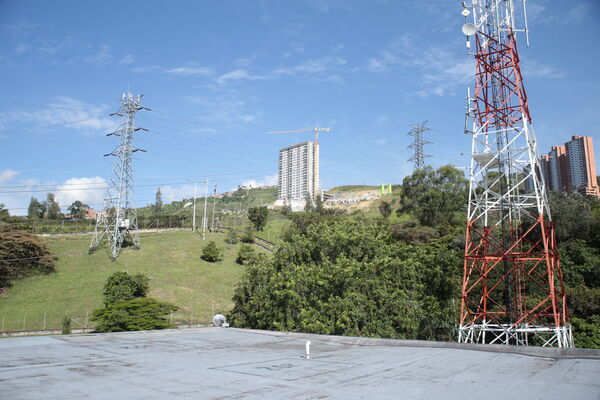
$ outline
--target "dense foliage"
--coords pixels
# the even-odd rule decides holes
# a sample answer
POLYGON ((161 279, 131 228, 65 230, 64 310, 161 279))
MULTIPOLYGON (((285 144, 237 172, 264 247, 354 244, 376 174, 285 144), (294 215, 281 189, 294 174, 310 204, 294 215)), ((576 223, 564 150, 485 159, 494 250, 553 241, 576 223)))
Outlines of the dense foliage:
POLYGON ((35 236, 25 232, 4 232, 0 233, 0 288, 11 286, 11 281, 38 274, 47 274, 55 271, 54 263, 55 257, 49 252, 44 244, 35 236))
POLYGON ((168 315, 177 309, 176 306, 150 298, 141 297, 132 300, 115 302, 99 309, 94 310, 91 320, 98 323, 96 330, 98 332, 108 332, 131 331, 175 328, 176 327, 168 322, 168 315))
POLYGON ((110 275, 105 284, 103 289, 104 303, 105 306, 119 301, 125 301, 140 297, 145 297, 149 288, 149 280, 144 274, 139 274, 131 275, 124 271, 117 271, 110 275))
POLYGON ((220 248, 216 244, 214 241, 209 241, 203 248, 201 258, 208 262, 217 262, 222 260, 222 252, 220 248))
POLYGON ((268 216, 268 210, 266 206, 259 207, 253 207, 248 210, 248 217, 250 221, 254 227, 257 231, 262 231, 266 224, 268 216))
POLYGON ((236 261, 238 264, 245 265, 247 264, 255 257, 256 253, 254 249, 251 245, 247 244, 242 244, 239 249, 237 254, 236 261))
POLYGON ((287 236, 286 241, 272 258, 258 257, 253 259, 244 278, 235 291, 234 300, 235 306, 229 317, 235 326, 254 328, 331 334, 371 336, 413 339, 417 338, 451 340, 455 319, 452 301, 460 284, 451 277, 457 277, 461 250, 451 248, 447 240, 438 240, 427 246, 418 247, 393 239, 391 226, 384 222, 371 222, 342 215, 322 215, 311 213, 295 219, 293 230, 287 236))
POLYGON ((150 298, 145 297, 149 288, 149 279, 143 274, 130 275, 125 271, 112 273, 104 285, 104 307, 95 309, 92 314, 91 320, 98 323, 96 332, 110 332, 144 330, 174 328, 167 320, 167 315, 176 310, 176 306, 150 298))

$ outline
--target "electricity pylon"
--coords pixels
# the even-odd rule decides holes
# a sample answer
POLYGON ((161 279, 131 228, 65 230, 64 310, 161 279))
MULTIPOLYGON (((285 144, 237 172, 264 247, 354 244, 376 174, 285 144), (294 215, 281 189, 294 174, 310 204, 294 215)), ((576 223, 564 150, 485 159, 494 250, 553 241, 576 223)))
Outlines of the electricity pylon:
POLYGON ((417 124, 412 125, 412 128, 408 135, 414 137, 413 143, 407 147, 414 150, 414 154, 408 161, 414 162, 414 170, 424 169, 425 164, 424 159, 431 156, 424 153, 424 144, 428 144, 432 143, 423 139, 423 133, 429 130, 426 126, 428 120, 417 124))
POLYGON ((135 114, 142 109, 150 110, 140 105, 142 94, 135 97, 130 93, 122 95, 120 108, 117 112, 109 115, 122 117, 123 123, 113 133, 107 134, 120 137, 118 147, 111 153, 104 156, 116 156, 112 171, 112 175, 105 200, 103 212, 98 214, 93 238, 89 250, 89 254, 94 253, 105 238, 110 246, 110 257, 114 262, 117 258, 126 237, 131 239, 132 244, 136 249, 140 249, 140 242, 137 221, 136 209, 132 206, 134 193, 133 187, 134 181, 132 165, 132 153, 139 151, 146 151, 133 147, 133 136, 136 131, 142 130, 147 131, 146 129, 135 126, 135 114))
POLYGON ((521 72, 517 48, 517 31, 527 35, 525 0, 471 0, 469 6, 463 2, 465 20, 472 14, 472 23, 466 22, 462 29, 467 38, 467 49, 473 36, 476 46, 474 55, 476 62, 474 95, 468 90, 467 120, 464 133, 472 135, 472 152, 469 176, 470 183, 458 341, 463 342, 514 345, 531 345, 573 347, 573 340, 567 312, 566 299, 555 236, 546 194, 544 178, 540 171, 536 141, 521 72), (517 28, 516 17, 523 21, 523 28, 517 28), (521 3, 519 9, 514 8, 516 3, 521 3))

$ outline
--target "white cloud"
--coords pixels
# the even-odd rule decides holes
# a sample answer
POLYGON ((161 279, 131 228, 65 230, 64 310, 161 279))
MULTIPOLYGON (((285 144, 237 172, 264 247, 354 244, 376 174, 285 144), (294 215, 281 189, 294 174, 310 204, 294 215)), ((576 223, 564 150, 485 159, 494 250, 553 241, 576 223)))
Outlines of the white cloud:
POLYGON ((124 65, 130 64, 135 62, 135 58, 133 55, 129 54, 128 54, 122 58, 119 62, 119 64, 126 64, 124 65))
POLYGON ((565 77, 566 73, 552 66, 543 64, 533 60, 526 60, 522 65, 523 74, 526 79, 529 78, 557 79, 565 77))
POLYGON ((149 66, 144 66, 136 67, 131 70, 131 72, 136 73, 143 73, 157 71, 161 69, 160 66, 156 65, 147 65, 149 66))
POLYGON ((241 185, 244 186, 254 188, 262 187, 267 186, 273 186, 277 185, 278 181, 278 176, 279 175, 276 174, 272 175, 265 176, 263 180, 258 181, 253 179, 244 181, 241 185))
MULTIPOLYGON (((61 96, 46 109, 40 111, 32 112, 20 110, 8 111, 0 114, 0 119, 10 122, 15 122, 28 123, 35 122, 39 125, 63 125, 62 129, 73 129, 85 133, 108 132, 115 130, 118 126, 118 122, 108 117, 110 110, 109 106, 87 104, 73 98, 61 96)), ((9 132, 6 132, 10 134, 10 129, 5 129, 9 132)))
POLYGON ((253 75, 249 74, 247 70, 243 69, 237 69, 219 76, 215 81, 219 84, 224 84, 229 81, 250 80, 258 80, 269 79, 268 77, 264 76, 257 75, 253 75))
POLYGON ((381 139, 376 139, 374 140, 375 144, 379 145, 383 145, 387 144, 388 141, 385 139, 383 139, 379 138, 381 139))
POLYGON ((323 73, 340 67, 346 64, 346 60, 340 57, 326 56, 318 59, 309 60, 294 66, 278 68, 274 72, 274 74, 279 75, 313 74, 323 73))
POLYGON ((93 208, 98 209, 102 208, 97 204, 102 204, 106 192, 107 182, 102 178, 97 176, 95 177, 91 177, 71 178, 67 180, 62 184, 57 186, 56 193, 56 198, 63 210, 70 206, 74 201, 79 200, 87 204, 94 204, 93 208))
POLYGON ((191 65, 190 66, 186 66, 174 68, 164 71, 164 73, 184 76, 197 75, 209 75, 213 73, 212 69, 208 67, 204 67, 191 65))
POLYGON ((209 96, 202 95, 194 96, 186 96, 185 99, 191 103, 196 105, 199 109, 197 113, 199 122, 214 124, 218 124, 226 126, 235 126, 240 123, 248 123, 254 121, 261 115, 261 111, 251 111, 245 101, 240 99, 237 93, 229 93, 217 90, 216 94, 209 96))
POLYGON ((388 122, 390 118, 389 115, 381 115, 376 118, 375 123, 377 125, 382 125, 388 122))
POLYGON ((0 185, 4 185, 3 184, 8 182, 14 178, 15 176, 19 175, 19 172, 11 169, 6 169, 4 170, 0 170, 0 185))
POLYGON ((112 60, 112 56, 110 46, 102 43, 98 52, 94 56, 86 58, 85 61, 91 63, 99 65, 103 65, 108 63, 112 60))
MULTIPOLYGON (((180 201, 184 198, 193 198, 194 194, 194 184, 185 184, 178 186, 161 186, 161 190, 162 198, 163 202, 168 203, 175 201, 180 201)), ((196 191, 197 197, 202 196, 203 189, 201 185, 197 185, 196 191)))

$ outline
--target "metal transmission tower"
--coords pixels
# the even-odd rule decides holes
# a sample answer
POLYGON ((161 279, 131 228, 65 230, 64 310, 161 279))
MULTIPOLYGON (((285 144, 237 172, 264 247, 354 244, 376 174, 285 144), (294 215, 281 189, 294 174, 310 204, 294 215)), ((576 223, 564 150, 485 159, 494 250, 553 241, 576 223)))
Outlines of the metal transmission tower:
POLYGON ((135 114, 142 109, 150 110, 140 105, 142 94, 135 97, 130 93, 122 94, 121 107, 117 112, 109 115, 116 115, 123 118, 123 124, 114 132, 106 136, 114 135, 120 137, 119 146, 112 152, 104 156, 116 156, 112 172, 112 176, 105 200, 103 213, 98 215, 95 231, 89 250, 90 255, 96 251, 102 240, 106 238, 110 247, 110 256, 114 262, 119 254, 125 238, 129 237, 136 249, 140 249, 140 243, 138 230, 136 210, 132 206, 134 192, 133 187, 134 182, 132 164, 132 153, 139 151, 146 151, 133 147, 133 137, 135 132, 139 130, 148 130, 135 126, 135 114))
POLYGON ((425 126, 426 125, 428 121, 425 121, 418 124, 411 125, 412 128, 408 135, 414 137, 413 143, 407 147, 414 150, 414 155, 408 160, 414 163, 414 171, 425 168, 424 158, 430 157, 430 155, 425 154, 423 148, 425 144, 429 144, 430 142, 423 139, 423 133, 431 129, 425 126))
POLYGON ((566 300, 554 231, 546 196, 544 179, 540 171, 538 153, 517 53, 517 32, 527 33, 525 0, 471 0, 469 5, 463 3, 465 19, 472 15, 472 22, 462 26, 469 49, 471 37, 475 38, 475 56, 476 65, 474 94, 468 93, 467 119, 465 133, 472 135, 472 154, 470 168, 470 185, 460 320, 458 341, 463 342, 574 347, 567 313, 566 300), (517 29, 515 21, 516 13, 523 22, 523 28, 517 29))

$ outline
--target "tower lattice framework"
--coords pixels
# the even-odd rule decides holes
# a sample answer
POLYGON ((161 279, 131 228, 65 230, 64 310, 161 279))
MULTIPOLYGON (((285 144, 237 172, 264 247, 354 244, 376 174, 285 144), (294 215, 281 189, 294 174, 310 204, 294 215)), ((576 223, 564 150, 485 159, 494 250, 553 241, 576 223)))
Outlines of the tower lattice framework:
POLYGON ((412 143, 407 147, 414 150, 414 155, 407 161, 413 162, 415 171, 421 169, 425 168, 425 163, 424 159, 431 156, 424 153, 424 145, 432 143, 423 139, 423 133, 431 129, 426 127, 427 121, 420 122, 422 123, 412 125, 412 128, 408 135, 414 138, 412 143))
POLYGON ((143 150, 133 147, 133 138, 136 131, 142 130, 147 131, 146 129, 135 126, 135 116, 138 111, 148 109, 140 105, 142 94, 135 97, 130 93, 122 95, 120 108, 117 112, 109 115, 122 117, 123 123, 113 132, 106 136, 119 136, 119 144, 113 152, 104 155, 116 157, 112 171, 112 175, 104 202, 104 208, 102 213, 98 214, 93 238, 89 250, 90 254, 96 251, 102 242, 106 240, 108 244, 110 257, 114 261, 118 256, 126 238, 130 239, 132 244, 136 249, 140 249, 140 243, 136 209, 132 206, 134 194, 133 186, 134 182, 132 163, 132 153, 143 150))
POLYGON ((466 23, 463 28, 469 49, 471 37, 475 40, 476 81, 473 96, 469 90, 465 133, 472 135, 472 149, 468 213, 458 342, 574 347, 567 311, 566 299, 553 225, 546 195, 545 183, 540 172, 536 141, 521 72, 516 40, 517 32, 528 33, 524 0, 472 0, 462 13, 467 18, 472 15, 472 23, 466 23), (518 29, 515 23, 515 14, 524 22, 524 28, 518 29))

